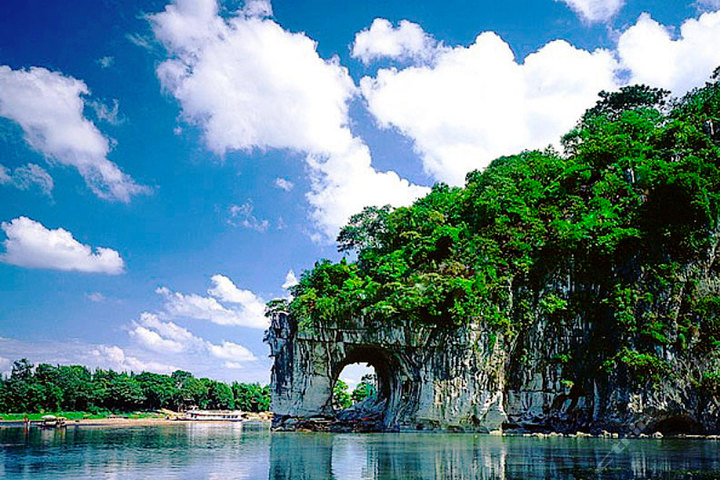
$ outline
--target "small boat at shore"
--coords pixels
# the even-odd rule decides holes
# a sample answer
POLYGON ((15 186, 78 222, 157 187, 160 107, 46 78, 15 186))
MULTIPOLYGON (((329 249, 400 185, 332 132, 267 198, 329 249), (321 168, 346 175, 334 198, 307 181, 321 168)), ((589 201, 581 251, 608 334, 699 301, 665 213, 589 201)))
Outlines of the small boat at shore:
POLYGON ((186 412, 185 416, 181 418, 182 420, 203 421, 224 421, 237 422, 246 420, 246 416, 243 411, 220 410, 191 410, 186 412))
POLYGON ((49 429, 56 428, 66 428, 66 418, 61 416, 46 415, 40 418, 42 419, 37 423, 37 427, 49 429))

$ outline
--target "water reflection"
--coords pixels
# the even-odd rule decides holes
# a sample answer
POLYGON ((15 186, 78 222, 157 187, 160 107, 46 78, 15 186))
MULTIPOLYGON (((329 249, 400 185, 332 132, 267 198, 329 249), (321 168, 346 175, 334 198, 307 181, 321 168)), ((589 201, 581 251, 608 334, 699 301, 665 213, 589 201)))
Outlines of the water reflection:
POLYGON ((123 428, 69 428, 65 431, 12 428, 0 428, 0 478, 11 480, 27 479, 40 480, 78 478, 135 479, 258 479, 262 480, 349 479, 383 480, 388 479, 588 479, 720 478, 720 445, 717 441, 663 440, 636 440, 628 442, 601 439, 494 437, 475 435, 390 434, 345 435, 334 434, 270 433, 267 428, 237 424, 192 424, 123 428), (701 476, 688 476, 688 472, 706 472, 701 476))
POLYGON ((638 440, 627 442, 606 439, 568 438, 544 439, 471 435, 385 434, 353 435, 328 435, 276 434, 271 437, 271 467, 268 479, 373 479, 494 479, 609 479, 694 478, 687 475, 705 472, 703 478, 720 478, 720 450, 716 442, 677 440, 638 440))

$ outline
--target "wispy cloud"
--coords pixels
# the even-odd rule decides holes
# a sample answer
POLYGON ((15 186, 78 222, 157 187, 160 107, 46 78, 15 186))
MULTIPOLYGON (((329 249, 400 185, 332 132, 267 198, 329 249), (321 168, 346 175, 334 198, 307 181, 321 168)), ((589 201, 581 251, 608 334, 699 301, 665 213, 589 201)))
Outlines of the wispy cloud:
POLYGON ((112 99, 112 106, 108 106, 107 104, 96 101, 91 101, 87 103, 93 110, 98 120, 105 122, 112 125, 118 125, 123 123, 123 119, 119 117, 119 101, 116 99, 112 99))
POLYGON ((286 191, 291 191, 294 187, 294 183, 282 177, 279 177, 275 179, 274 184, 276 187, 286 191))
POLYGON ((249 201, 241 205, 231 205, 229 209, 230 218, 228 221, 231 225, 238 226, 257 231, 262 233, 267 231, 270 225, 269 220, 257 218, 253 213, 254 209, 253 203, 249 201))
POLYGON ((170 373, 177 367, 143 355, 139 352, 130 354, 127 350, 115 345, 108 345, 88 343, 75 339, 67 339, 63 341, 52 341, 30 342, 8 338, 0 337, 0 351, 7 362, 0 362, 0 372, 9 372, 11 365, 11 361, 27 357, 31 362, 68 365, 73 364, 85 365, 91 368, 111 368, 117 371, 152 371, 160 373, 170 373))
POLYGON ((37 164, 29 163, 28 164, 18 167, 11 171, 2 165, 0 165, 0 185, 8 185, 13 186, 21 190, 28 190, 35 186, 45 195, 51 196, 54 185, 53 179, 48 172, 37 164))
POLYGON ((98 292, 92 292, 87 294, 87 298, 91 301, 95 303, 101 303, 106 301, 108 299, 102 293, 98 292))
POLYGON ((101 67, 105 69, 111 67, 114 63, 115 60, 113 56, 105 56, 100 58, 96 61, 101 67))
POLYGON ((160 287, 155 291, 165 299, 164 307, 166 312, 172 317, 178 317, 205 320, 221 325, 232 325, 263 329, 267 327, 268 321, 264 314, 265 308, 265 301, 250 291, 240 289, 227 277, 223 275, 213 275, 212 280, 212 287, 207 290, 208 296, 193 294, 185 294, 178 292, 173 292, 166 287, 160 287))

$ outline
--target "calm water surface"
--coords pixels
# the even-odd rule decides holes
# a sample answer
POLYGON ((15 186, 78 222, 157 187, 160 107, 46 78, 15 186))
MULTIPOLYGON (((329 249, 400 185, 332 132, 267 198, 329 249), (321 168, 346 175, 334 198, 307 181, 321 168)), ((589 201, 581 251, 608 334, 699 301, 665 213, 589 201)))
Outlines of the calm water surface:
POLYGON ((468 434, 327 434, 271 433, 265 428, 250 428, 241 424, 179 424, 161 426, 121 428, 71 427, 64 431, 12 428, 0 428, 0 478, 9 480, 24 479, 40 480, 57 479, 264 479, 507 479, 720 479, 720 442, 696 440, 620 440, 600 439, 497 437, 468 434))

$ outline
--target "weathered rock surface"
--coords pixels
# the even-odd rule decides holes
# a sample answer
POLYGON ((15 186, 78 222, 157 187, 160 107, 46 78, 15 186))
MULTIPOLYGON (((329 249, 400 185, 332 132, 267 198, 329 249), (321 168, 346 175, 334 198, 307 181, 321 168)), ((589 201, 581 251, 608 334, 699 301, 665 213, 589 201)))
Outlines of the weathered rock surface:
POLYGON ((668 351, 664 357, 676 372, 667 382, 642 388, 626 380, 620 370, 604 377, 583 372, 583 364, 561 365, 556 361, 558 355, 570 352, 580 360, 593 340, 593 328, 579 319, 572 325, 557 326, 539 319, 525 334, 509 339, 490 332, 479 322, 452 328, 405 325, 378 326, 359 317, 352 326, 325 325, 299 329, 296 320, 284 313, 275 313, 266 336, 274 361, 272 373, 272 407, 275 428, 335 431, 370 431, 436 430, 494 432, 504 428, 534 431, 588 431, 598 433, 602 430, 631 434, 662 432, 668 433, 707 434, 720 432, 720 398, 701 393, 690 379, 697 378, 696 369, 707 367, 668 351), (380 407, 366 415, 335 412, 331 401, 333 386, 345 365, 365 361, 374 367, 377 375, 380 407), (568 377, 568 368, 577 382, 572 386, 562 380, 568 377))
POLYGON ((509 419, 504 409, 504 366, 506 359, 500 343, 489 344, 489 338, 476 324, 452 331, 402 326, 379 329, 358 320, 354 329, 324 326, 321 330, 299 331, 296 321, 282 313, 274 316, 266 339, 275 358, 272 376, 272 405, 276 426, 294 428, 310 418, 336 419, 331 400, 332 387, 345 365, 358 362, 367 362, 375 368, 378 380, 378 397, 383 406, 378 424, 381 430, 469 429, 487 432, 498 429, 509 419))

